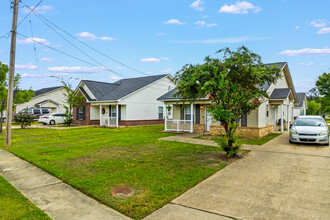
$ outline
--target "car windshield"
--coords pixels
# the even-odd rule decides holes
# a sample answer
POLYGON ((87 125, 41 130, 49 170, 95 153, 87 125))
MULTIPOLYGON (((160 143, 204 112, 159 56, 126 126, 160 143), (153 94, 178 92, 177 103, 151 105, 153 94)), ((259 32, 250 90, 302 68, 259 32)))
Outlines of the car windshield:
POLYGON ((299 118, 294 122, 294 126, 325 126, 324 121, 322 119, 318 118, 300 118, 299 120, 299 118))

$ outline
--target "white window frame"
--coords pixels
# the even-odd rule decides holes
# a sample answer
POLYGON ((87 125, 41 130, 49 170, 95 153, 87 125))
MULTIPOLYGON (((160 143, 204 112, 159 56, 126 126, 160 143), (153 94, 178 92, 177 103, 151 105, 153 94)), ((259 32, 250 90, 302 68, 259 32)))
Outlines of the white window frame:
POLYGON ((162 106, 158 106, 158 119, 164 119, 164 107, 162 106), (161 112, 160 110, 161 108, 161 112), (163 117, 160 117, 161 116, 163 117))
POLYGON ((190 105, 186 105, 184 109, 184 119, 187 120, 191 120, 192 115, 191 112, 191 106, 190 105), (191 118, 187 118, 188 114, 190 117, 191 118))

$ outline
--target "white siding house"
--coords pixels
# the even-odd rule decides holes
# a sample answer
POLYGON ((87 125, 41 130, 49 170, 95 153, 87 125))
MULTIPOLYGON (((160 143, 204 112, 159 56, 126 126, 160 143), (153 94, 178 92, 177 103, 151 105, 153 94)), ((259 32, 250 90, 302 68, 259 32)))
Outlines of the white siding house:
POLYGON ((308 108, 308 104, 307 100, 306 93, 297 93, 298 103, 298 105, 295 105, 294 108, 294 117, 296 117, 306 115, 306 111, 308 108))
POLYGON ((26 108, 50 108, 53 112, 64 113, 66 111, 64 107, 65 103, 64 102, 64 97, 63 95, 64 91, 64 87, 60 86, 59 87, 55 87, 45 88, 38 90, 35 91, 35 96, 28 102, 21 104, 15 106, 15 108, 16 112, 20 112, 22 110, 26 108))
POLYGON ((85 102, 80 104, 78 108, 74 108, 74 123, 88 125, 113 126, 127 126, 136 125, 159 124, 164 122, 164 106, 157 98, 175 87, 172 77, 169 75, 155 75, 157 76, 140 77, 120 80, 114 83, 108 83, 85 80, 82 80, 79 84, 77 88, 80 92, 86 98, 85 102))

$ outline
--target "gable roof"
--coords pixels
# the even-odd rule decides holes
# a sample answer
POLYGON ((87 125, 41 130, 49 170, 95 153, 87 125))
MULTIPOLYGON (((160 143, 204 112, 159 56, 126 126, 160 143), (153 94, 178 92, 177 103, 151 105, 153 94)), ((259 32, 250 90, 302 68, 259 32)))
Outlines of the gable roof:
POLYGON ((55 87, 43 88, 35 91, 35 96, 38 96, 52 91, 63 87, 64 86, 59 86, 55 87))
POLYGON ((178 89, 175 89, 171 90, 163 95, 156 100, 170 100, 173 99, 171 100, 181 99, 178 97, 174 97, 174 94, 178 92, 178 89))
POLYGON ((148 85, 156 81, 170 75, 166 74, 158 75, 142 77, 124 79, 117 81, 113 83, 109 83, 87 80, 80 81, 83 82, 94 96, 95 96, 96 100, 91 99, 91 97, 87 95, 86 96, 87 92, 80 89, 84 90, 79 83, 79 88, 82 92, 89 101, 114 101, 122 98, 148 85))
POLYGON ((276 90, 275 88, 270 96, 270 99, 286 99, 289 95, 291 91, 291 89, 289 88, 277 88, 276 90))
POLYGON ((293 106, 296 107, 302 107, 303 106, 303 102, 304 102, 306 97, 306 93, 295 93, 297 94, 298 104, 298 105, 293 106))
MULTIPOLYGON (((276 66, 280 68, 280 71, 281 69, 282 71, 287 64, 287 62, 278 62, 274 63, 269 63, 264 65, 269 67, 273 66, 276 66)), ((266 82, 266 83, 260 86, 259 84, 258 87, 258 88, 262 88, 266 90, 267 91, 271 85, 270 83, 266 82)))

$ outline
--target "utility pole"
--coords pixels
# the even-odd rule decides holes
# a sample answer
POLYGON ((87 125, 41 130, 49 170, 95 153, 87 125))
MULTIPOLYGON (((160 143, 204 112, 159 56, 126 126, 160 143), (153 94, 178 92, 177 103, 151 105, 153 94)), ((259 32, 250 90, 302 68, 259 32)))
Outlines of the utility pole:
POLYGON ((6 122, 7 120, 6 126, 5 146, 10 146, 11 144, 11 130, 12 120, 13 100, 13 88, 14 80, 15 64, 16 44, 16 32, 17 26, 18 8, 19 0, 14 0, 13 9, 13 15, 12 24, 11 37, 10 58, 9 76, 8 93, 7 101, 6 122))

